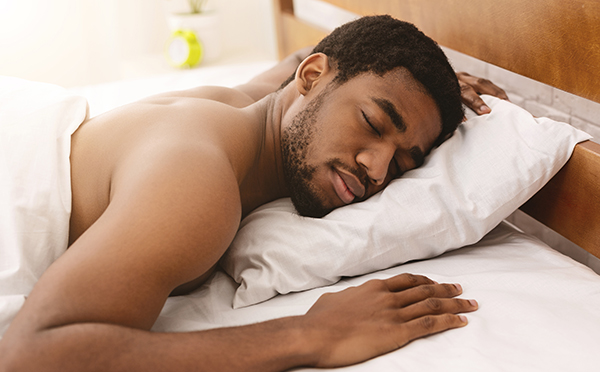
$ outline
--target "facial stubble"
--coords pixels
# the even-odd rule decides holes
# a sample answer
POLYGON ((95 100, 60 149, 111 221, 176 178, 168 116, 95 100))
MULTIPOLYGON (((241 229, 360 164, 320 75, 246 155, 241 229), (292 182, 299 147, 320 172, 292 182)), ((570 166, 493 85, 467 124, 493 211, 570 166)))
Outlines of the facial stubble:
POLYGON ((298 213, 302 216, 320 218, 331 212, 332 208, 326 208, 323 201, 315 187, 311 182, 316 171, 316 167, 310 165, 306 162, 310 146, 317 134, 316 121, 317 114, 322 105, 325 90, 316 97, 300 112, 294 117, 290 126, 282 130, 282 140, 283 172, 286 184, 290 193, 290 197, 298 213))

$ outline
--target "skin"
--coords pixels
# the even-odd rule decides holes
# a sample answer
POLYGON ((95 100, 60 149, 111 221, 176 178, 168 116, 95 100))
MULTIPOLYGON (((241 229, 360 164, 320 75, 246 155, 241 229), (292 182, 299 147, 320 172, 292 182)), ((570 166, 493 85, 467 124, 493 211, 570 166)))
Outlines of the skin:
POLYGON ((491 110, 478 95, 480 94, 489 94, 508 101, 509 99, 505 91, 498 87, 489 80, 473 76, 465 72, 457 72, 458 81, 461 88, 462 99, 463 103, 480 115, 490 113, 491 110))
MULTIPOLYGON (((184 293, 198 286, 210 275, 236 233, 241 218, 261 204, 290 194, 282 170, 281 135, 305 107, 326 88, 335 75, 326 56, 319 54, 306 58, 298 68, 295 80, 278 94, 268 95, 297 65, 296 55, 248 84, 234 89, 211 87, 154 96, 88 120, 73 134, 71 155, 73 203, 69 249, 44 273, 0 342, 0 371, 26 370, 63 371, 102 371, 207 370, 279 371, 298 366, 334 367, 356 363, 398 348, 419 337, 466 325, 466 317, 457 314, 477 310, 477 302, 454 298, 463 292, 457 284, 438 284, 425 277, 407 274, 322 296, 304 316, 284 318, 247 326, 177 334, 149 332, 170 293, 184 293)), ((395 174, 417 165, 409 150, 416 147, 427 154, 440 130, 440 117, 434 103, 401 68, 384 77, 362 75, 337 88, 326 98, 313 124, 319 134, 309 146, 306 162, 317 169, 310 183, 328 209, 348 204, 349 196, 340 191, 347 169, 357 170, 366 182, 362 200, 383 188, 395 174), (400 133, 372 97, 389 99, 403 117, 407 128, 400 133), (334 168, 329 163, 333 157, 341 162, 334 168), (368 126, 363 112, 377 129, 368 126)))
MULTIPOLYGON (((364 74, 342 85, 340 89, 331 88, 324 91, 331 96, 330 104, 318 109, 313 121, 320 119, 333 125, 318 127, 312 134, 312 141, 306 152, 305 167, 313 169, 310 186, 324 213, 314 213, 317 218, 336 208, 355 201, 364 200, 383 189, 392 179, 401 175, 404 171, 415 168, 426 153, 430 150, 441 131, 441 120, 434 101, 406 70, 401 69, 380 77, 373 74, 364 74), (384 109, 386 102, 393 106, 406 126, 400 129, 393 124, 389 114, 384 109), (357 97, 354 93, 360 91, 361 95, 357 97)), ((315 112, 314 108, 310 107, 310 112, 315 112)), ((306 137, 305 132, 300 135, 306 137)))

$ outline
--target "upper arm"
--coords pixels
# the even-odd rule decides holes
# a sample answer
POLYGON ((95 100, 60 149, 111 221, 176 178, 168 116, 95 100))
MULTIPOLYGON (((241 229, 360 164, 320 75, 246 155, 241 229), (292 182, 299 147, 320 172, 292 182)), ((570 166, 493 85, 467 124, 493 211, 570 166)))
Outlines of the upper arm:
POLYGON ((256 101, 277 90, 282 84, 285 81, 294 74, 299 64, 309 55, 313 48, 314 47, 310 46, 299 50, 285 58, 275 66, 251 79, 248 83, 234 87, 238 90, 249 96, 256 101))
POLYGON ((196 278, 214 265, 226 249, 236 232, 240 216, 239 192, 233 175, 225 171, 226 165, 217 161, 203 166, 194 160, 198 156, 183 149, 178 154, 165 156, 160 153, 148 156, 135 167, 124 165, 122 170, 116 172, 111 201, 105 212, 44 274, 32 292, 13 325, 20 327, 29 327, 33 331, 71 324, 94 322, 117 324, 136 328, 149 329, 159 314, 169 293, 177 286, 196 278))

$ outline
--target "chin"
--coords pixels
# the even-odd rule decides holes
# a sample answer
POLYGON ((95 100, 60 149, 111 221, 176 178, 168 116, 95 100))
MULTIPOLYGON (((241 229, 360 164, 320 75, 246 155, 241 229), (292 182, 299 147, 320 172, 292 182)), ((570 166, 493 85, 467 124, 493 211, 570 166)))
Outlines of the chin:
POLYGON ((293 199, 292 200, 295 208, 299 215, 305 217, 317 218, 321 218, 325 216, 331 212, 334 208, 326 208, 322 206, 318 205, 307 205, 299 204, 295 203, 293 199))
POLYGON ((295 208, 299 215, 306 217, 317 218, 321 218, 328 214, 337 207, 326 206, 322 198, 318 196, 315 192, 307 192, 307 189, 304 189, 303 192, 293 193, 290 197, 295 208))

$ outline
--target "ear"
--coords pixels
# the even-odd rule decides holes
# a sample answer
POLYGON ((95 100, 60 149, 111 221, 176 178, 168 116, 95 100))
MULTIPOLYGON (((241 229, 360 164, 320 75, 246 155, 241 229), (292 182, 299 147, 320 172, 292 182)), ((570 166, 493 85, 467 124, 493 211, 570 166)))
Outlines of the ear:
POLYGON ((332 70, 330 66, 328 57, 322 53, 316 53, 305 58, 297 68, 295 78, 295 83, 298 90, 302 95, 305 95, 312 89, 332 70))

